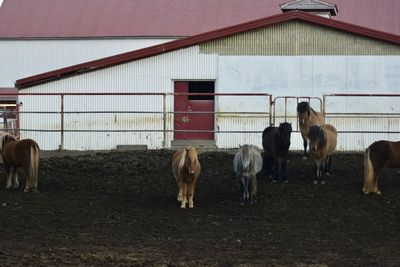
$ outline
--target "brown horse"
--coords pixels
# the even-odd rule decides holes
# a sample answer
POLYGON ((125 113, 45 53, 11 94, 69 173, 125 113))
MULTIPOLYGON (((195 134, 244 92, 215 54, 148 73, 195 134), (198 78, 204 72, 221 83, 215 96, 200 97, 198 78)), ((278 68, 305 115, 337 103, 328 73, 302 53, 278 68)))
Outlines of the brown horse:
POLYGON ((335 151, 337 142, 337 131, 334 126, 329 124, 325 124, 321 126, 314 126, 310 127, 309 131, 310 145, 310 153, 311 157, 315 160, 317 167, 317 177, 314 181, 314 184, 318 184, 319 179, 321 184, 325 184, 324 176, 329 174, 331 167, 332 161, 331 154, 335 151))
POLYGON ((325 120, 324 115, 321 113, 317 112, 313 109, 310 106, 308 102, 300 102, 297 106, 297 113, 299 121, 300 131, 302 136, 304 149, 304 153, 303 158, 307 158, 307 146, 309 139, 308 135, 310 127, 315 125, 320 126, 324 124, 325 120))
POLYGON ((364 156, 364 185, 363 190, 364 194, 372 193, 381 194, 381 191, 379 190, 378 181, 379 175, 384 167, 391 168, 400 168, 400 142, 394 142, 381 140, 373 143, 366 149, 364 156))
POLYGON ((38 145, 35 141, 30 139, 26 139, 19 141, 14 136, 10 134, 5 132, 0 132, 0 151, 5 169, 8 174, 8 176, 6 188, 18 188, 19 184, 17 170, 20 166, 24 170, 27 176, 26 181, 24 192, 37 192, 38 172, 39 161, 40 155, 40 150, 38 145))
POLYGON ((201 166, 198 158, 196 149, 190 146, 189 146, 175 152, 172 158, 172 171, 175 178, 179 186, 179 191, 177 199, 181 204, 180 208, 186 208, 186 203, 189 202, 189 208, 194 208, 193 198, 195 185, 198 177, 201 171, 201 166))

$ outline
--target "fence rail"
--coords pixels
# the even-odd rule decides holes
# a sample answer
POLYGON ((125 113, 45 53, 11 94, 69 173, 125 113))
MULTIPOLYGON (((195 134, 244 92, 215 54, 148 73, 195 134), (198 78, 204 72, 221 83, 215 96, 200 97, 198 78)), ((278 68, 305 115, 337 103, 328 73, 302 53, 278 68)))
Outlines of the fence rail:
POLYGON ((154 139, 162 139, 162 147, 167 147, 175 132, 185 132, 212 133, 218 135, 221 146, 229 146, 229 134, 235 143, 258 142, 258 137, 265 127, 271 124, 276 124, 281 121, 288 121, 295 124, 294 133, 298 132, 298 124, 296 110, 296 106, 299 101, 307 101, 314 104, 325 114, 326 121, 334 125, 342 135, 345 143, 357 142, 358 147, 362 147, 376 139, 400 139, 400 108, 392 108, 399 106, 400 94, 332 94, 324 95, 322 99, 317 97, 280 96, 273 98, 271 94, 257 93, 153 93, 20 93, 14 94, 18 100, 16 104, 5 104, 1 107, 0 115, 4 130, 11 131, 18 137, 21 133, 23 138, 36 134, 42 133, 57 134, 50 137, 58 139, 58 149, 65 149, 65 134, 87 133, 89 142, 93 142, 97 137, 103 138, 107 134, 113 133, 117 134, 130 133, 139 135, 137 140, 154 139), (178 95, 197 96, 213 96, 215 103, 215 111, 173 111, 173 98, 178 95), (180 130, 174 128, 174 116, 179 114, 202 115, 209 114, 215 117, 215 127, 211 130, 180 130), (122 102, 119 107, 106 102, 108 97, 117 97, 122 102), (44 104, 41 98, 52 97, 51 104, 44 104), (74 103, 75 97, 84 98, 80 106, 74 103), (238 108, 225 109, 234 102, 238 108), (244 110, 240 109, 242 101, 248 105, 244 110), (141 98, 145 98, 149 105, 145 106, 141 98), (156 134, 158 137, 149 137, 149 134, 156 134), (219 104, 225 97, 225 104, 219 104), (98 119, 99 123, 93 122, 94 118, 98 119), (247 96, 251 101, 244 100, 247 96), (136 104, 130 105, 130 100, 136 104), (134 106, 141 105, 141 109, 134 106), (113 123, 117 120, 119 124, 113 123))

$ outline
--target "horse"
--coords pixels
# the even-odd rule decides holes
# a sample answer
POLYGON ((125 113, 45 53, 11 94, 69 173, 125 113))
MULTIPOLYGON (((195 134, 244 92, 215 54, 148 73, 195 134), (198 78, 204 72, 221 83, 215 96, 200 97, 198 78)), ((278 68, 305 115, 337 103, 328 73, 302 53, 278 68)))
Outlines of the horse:
POLYGON ((303 141, 303 145, 304 149, 303 158, 306 159, 307 157, 307 146, 309 139, 308 135, 309 129, 310 127, 315 125, 320 126, 324 124, 325 123, 325 119, 323 114, 319 112, 317 112, 313 109, 310 106, 308 102, 300 102, 297 106, 297 114, 299 122, 300 130, 303 141))
POLYGON ((321 126, 315 126, 310 127, 309 131, 310 145, 310 153, 311 157, 315 160, 317 167, 317 177, 313 183, 318 184, 318 178, 321 184, 325 184, 324 177, 325 175, 329 175, 331 169, 332 159, 332 155, 336 148, 337 140, 337 131, 334 126, 329 124, 325 124, 321 126))
POLYGON ((240 149, 234 157, 233 164, 233 168, 237 178, 239 182, 240 198, 240 204, 243 205, 246 201, 252 203, 256 202, 257 182, 256 174, 262 169, 262 159, 260 151, 258 147, 254 145, 246 145, 240 146, 239 145, 240 149))
POLYGON ((378 182, 379 175, 384 167, 391 168, 400 168, 400 142, 393 142, 384 140, 380 140, 373 143, 367 148, 364 154, 364 183, 363 192, 364 194, 375 193, 379 195, 382 193, 379 189, 378 182))
POLYGON ((33 139, 26 139, 18 141, 16 137, 6 132, 0 132, 0 151, 4 167, 8 175, 6 186, 7 189, 14 188, 18 188, 19 185, 17 169, 21 167, 27 175, 24 192, 37 192, 38 174, 40 151, 38 144, 33 139))
POLYGON ((172 166, 172 172, 178 184, 179 188, 177 199, 180 204, 180 208, 186 208, 186 204, 188 203, 189 208, 193 208, 194 204, 193 199, 195 186, 197 179, 200 174, 201 170, 201 165, 198 159, 198 155, 196 149, 190 146, 186 146, 184 149, 178 150, 173 154, 171 166, 172 166))
POLYGON ((290 145, 290 141, 292 129, 291 123, 286 122, 280 123, 279 127, 270 126, 264 129, 262 136, 262 144, 264 151, 264 161, 263 163, 267 176, 270 177, 273 175, 273 182, 275 182, 279 179, 281 179, 285 182, 289 182, 288 181, 285 175, 286 169, 286 163, 289 149, 290 145))

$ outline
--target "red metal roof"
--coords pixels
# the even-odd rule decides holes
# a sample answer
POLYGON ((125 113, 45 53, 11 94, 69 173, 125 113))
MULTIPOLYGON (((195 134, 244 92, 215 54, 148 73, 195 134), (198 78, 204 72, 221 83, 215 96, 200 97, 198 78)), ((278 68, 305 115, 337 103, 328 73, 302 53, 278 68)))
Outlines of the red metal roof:
POLYGON ((300 20, 309 22, 339 30, 359 34, 368 37, 400 45, 400 36, 370 29, 347 23, 329 19, 303 12, 297 11, 293 11, 265 18, 228 27, 169 42, 137 50, 117 55, 96 60, 64 68, 21 79, 15 82, 16 87, 21 88, 56 79, 59 79, 86 72, 97 70, 116 65, 161 54, 192 46, 212 40, 268 26, 293 20, 300 20))
MULTIPOLYGON (((190 36, 282 13, 279 6, 291 0, 5 0, 0 10, 0 38, 72 38, 105 37, 169 37, 190 36)), ((327 0, 325 1, 337 5, 338 15, 332 19, 350 23, 394 34, 400 35, 400 0, 327 0)))

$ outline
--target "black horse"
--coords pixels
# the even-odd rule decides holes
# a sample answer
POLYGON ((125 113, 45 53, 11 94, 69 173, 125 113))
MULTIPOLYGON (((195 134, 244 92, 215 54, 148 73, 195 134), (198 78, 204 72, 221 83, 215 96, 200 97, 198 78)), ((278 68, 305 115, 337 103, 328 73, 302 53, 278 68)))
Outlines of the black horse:
POLYGON ((264 151, 264 161, 263 165, 265 166, 264 170, 267 177, 273 177, 273 182, 275 182, 279 179, 285 181, 283 182, 288 182, 285 174, 286 170, 286 163, 289 149, 290 145, 290 139, 292 130, 291 123, 283 122, 285 123, 280 123, 279 127, 270 126, 264 129, 262 136, 262 143, 264 151))

